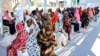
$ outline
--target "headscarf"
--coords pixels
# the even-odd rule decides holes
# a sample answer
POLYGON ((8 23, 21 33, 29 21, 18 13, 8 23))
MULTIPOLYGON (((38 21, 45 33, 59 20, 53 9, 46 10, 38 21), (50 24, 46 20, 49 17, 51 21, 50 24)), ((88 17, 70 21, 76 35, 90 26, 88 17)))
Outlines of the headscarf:
POLYGON ((24 21, 27 21, 31 19, 31 17, 29 16, 24 17, 27 19, 24 21))
POLYGON ((78 22, 80 22, 80 17, 78 8, 75 8, 75 13, 74 15, 76 22, 80 23, 78 22))
POLYGON ((91 18, 93 18, 93 11, 91 10, 88 11, 88 16, 91 18))
POLYGON ((29 16, 24 17, 26 18, 25 23, 25 29, 28 34, 30 31, 30 27, 27 26, 27 21, 31 19, 31 17, 29 16))
POLYGON ((19 3, 18 8, 14 14, 16 19, 16 24, 23 21, 24 19, 24 15, 23 17, 24 11, 21 4, 20 5, 19 3))
POLYGON ((39 32, 40 30, 37 23, 35 22, 37 21, 30 16, 26 16, 25 25, 26 31, 29 32, 30 30, 31 29, 35 27, 35 30, 37 28, 39 32), (26 22, 31 19, 32 19, 33 21, 33 25, 32 23, 31 27, 28 27, 26 22))
POLYGON ((3 15, 3 19, 9 21, 11 21, 11 17, 8 12, 9 11, 5 10, 3 15))

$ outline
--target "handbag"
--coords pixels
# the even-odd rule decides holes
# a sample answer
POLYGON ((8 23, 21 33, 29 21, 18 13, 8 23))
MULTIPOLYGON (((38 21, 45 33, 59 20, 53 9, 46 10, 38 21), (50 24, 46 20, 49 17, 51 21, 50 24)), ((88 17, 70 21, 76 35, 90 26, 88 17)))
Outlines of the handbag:
POLYGON ((23 52, 19 50, 17 50, 17 55, 20 56, 29 56, 29 55, 26 48, 24 52, 23 52))
POLYGON ((75 18, 71 18, 71 23, 76 23, 76 22, 75 18))

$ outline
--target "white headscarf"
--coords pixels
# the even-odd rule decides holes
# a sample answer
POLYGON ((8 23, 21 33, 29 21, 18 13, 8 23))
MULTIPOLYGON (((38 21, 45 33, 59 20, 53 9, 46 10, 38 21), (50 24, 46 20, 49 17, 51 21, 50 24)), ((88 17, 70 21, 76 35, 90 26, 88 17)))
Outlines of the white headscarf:
POLYGON ((25 24, 25 29, 28 34, 30 32, 30 28, 27 26, 27 22, 30 18, 30 16, 26 16, 25 19, 26 17, 25 24))
POLYGON ((16 24, 23 21, 24 19, 23 12, 24 14, 24 9, 22 8, 22 4, 19 4, 17 8, 18 8, 14 14, 16 19, 16 24))
POLYGON ((31 19, 31 17, 29 16, 24 17, 27 19, 24 21, 27 21, 31 19))
POLYGON ((30 16, 26 16, 26 20, 24 21, 29 21, 27 20, 32 19, 34 23, 35 26, 38 27, 38 25, 35 19, 30 16))
POLYGON ((30 29, 32 29, 36 30, 37 27, 38 31, 40 30, 35 20, 36 19, 34 19, 30 16, 26 16, 25 25, 26 31, 29 32, 30 32, 30 29), (33 23, 30 27, 28 27, 26 22, 31 19, 32 19, 34 21, 34 25, 33 23))

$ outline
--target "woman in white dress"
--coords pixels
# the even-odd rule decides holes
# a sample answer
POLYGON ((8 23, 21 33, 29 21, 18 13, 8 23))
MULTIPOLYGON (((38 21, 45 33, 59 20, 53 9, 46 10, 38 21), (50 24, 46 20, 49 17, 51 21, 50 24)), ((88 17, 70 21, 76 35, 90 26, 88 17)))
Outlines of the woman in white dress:
POLYGON ((63 28, 63 21, 62 23, 63 18, 63 14, 62 14, 60 9, 58 10, 59 12, 58 17, 59 17, 57 22, 55 24, 55 36, 57 41, 57 45, 58 47, 65 46, 66 46, 67 40, 68 40, 67 37, 68 37, 67 32, 66 34, 63 28))
POLYGON ((28 49, 29 56, 40 56, 40 48, 37 43, 37 38, 36 38, 38 31, 39 33, 39 28, 35 22, 36 21, 29 16, 26 16, 26 18, 25 23, 26 21, 25 25, 25 29, 27 33, 27 38, 26 45, 27 51, 28 49))

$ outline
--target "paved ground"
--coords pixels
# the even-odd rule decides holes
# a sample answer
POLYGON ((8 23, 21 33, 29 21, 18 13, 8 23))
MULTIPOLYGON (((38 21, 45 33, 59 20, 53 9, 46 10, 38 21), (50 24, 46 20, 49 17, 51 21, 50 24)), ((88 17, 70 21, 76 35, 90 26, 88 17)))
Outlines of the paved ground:
MULTIPOLYGON (((99 46, 100 40, 100 25, 99 27, 100 20, 96 22, 92 21, 88 27, 88 29, 87 30, 83 29, 80 29, 81 33, 72 33, 71 36, 71 41, 68 41, 68 43, 66 47, 62 47, 58 48, 55 49, 55 53, 59 56, 100 56, 99 51, 100 53, 100 44, 99 46)), ((13 37, 9 36, 10 37, 6 36, 5 38, 0 38, 0 56, 6 56, 6 45, 7 47, 10 43, 13 38, 14 40, 14 36, 16 35, 12 36, 13 37)))
POLYGON ((99 27, 100 20, 97 22, 92 21, 88 27, 88 29, 87 30, 81 29, 81 33, 77 34, 79 33, 73 33, 71 37, 72 40, 67 43, 69 44, 65 47, 57 48, 55 52, 58 56, 100 56, 99 51, 100 53, 100 44, 99 46, 100 40, 100 25, 99 27))

